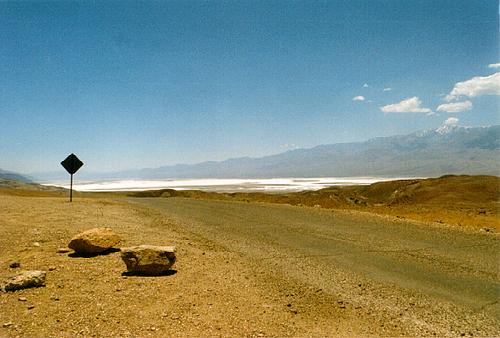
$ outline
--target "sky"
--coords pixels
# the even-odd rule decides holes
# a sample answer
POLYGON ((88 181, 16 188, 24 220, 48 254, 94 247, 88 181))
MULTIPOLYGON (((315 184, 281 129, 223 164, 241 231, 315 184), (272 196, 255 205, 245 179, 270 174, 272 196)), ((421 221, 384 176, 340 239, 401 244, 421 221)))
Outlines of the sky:
POLYGON ((85 164, 84 169, 89 172, 110 171, 249 156, 255 157, 323 144, 362 141, 375 137, 405 134, 424 129, 435 129, 447 123, 471 126, 499 125, 500 75, 498 1, 487 0, 465 1, 382 0, 346 1, 184 1, 78 1, 46 2, 12 1, 0 2, 0 168, 25 173, 63 170, 59 163, 73 151, 85 164))

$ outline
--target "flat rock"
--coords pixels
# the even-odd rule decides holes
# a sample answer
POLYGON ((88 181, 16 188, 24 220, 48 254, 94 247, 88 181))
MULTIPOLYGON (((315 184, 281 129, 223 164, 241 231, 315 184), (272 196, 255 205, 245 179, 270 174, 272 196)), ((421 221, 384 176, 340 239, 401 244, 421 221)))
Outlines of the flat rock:
POLYGON ((119 243, 120 237, 110 228, 95 228, 88 230, 81 233, 72 238, 68 245, 69 248, 73 249, 76 253, 83 254, 94 254, 103 252, 111 248, 115 245, 119 243))
POLYGON ((127 271, 132 274, 153 275, 160 275, 168 271, 175 262, 176 261, 175 246, 164 246, 142 245, 131 247, 121 248, 121 257, 127 267, 127 271))
POLYGON ((38 271, 26 271, 6 280, 1 288, 6 291, 14 291, 27 288, 38 287, 45 285, 46 273, 45 271, 38 271))

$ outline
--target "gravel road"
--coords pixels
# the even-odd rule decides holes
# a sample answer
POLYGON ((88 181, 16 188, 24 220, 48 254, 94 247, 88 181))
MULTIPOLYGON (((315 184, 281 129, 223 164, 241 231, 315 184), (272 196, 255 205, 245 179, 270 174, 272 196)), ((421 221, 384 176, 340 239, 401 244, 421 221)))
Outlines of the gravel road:
MULTIPOLYGON (((442 226, 435 227, 420 223, 360 213, 283 205, 170 198, 143 198, 130 201, 159 210, 182 226, 183 230, 207 241, 239 255, 255 268, 255 278, 267 278, 271 284, 278 285, 292 282, 307 290, 315 290, 323 295, 338 300, 341 308, 372 319, 381 326, 400 328, 399 333, 414 335, 500 335, 500 307, 498 302, 500 295, 499 264, 500 252, 498 236, 486 233, 468 232, 442 226)), ((329 321, 320 298, 301 299, 295 307, 320 321, 329 321)))

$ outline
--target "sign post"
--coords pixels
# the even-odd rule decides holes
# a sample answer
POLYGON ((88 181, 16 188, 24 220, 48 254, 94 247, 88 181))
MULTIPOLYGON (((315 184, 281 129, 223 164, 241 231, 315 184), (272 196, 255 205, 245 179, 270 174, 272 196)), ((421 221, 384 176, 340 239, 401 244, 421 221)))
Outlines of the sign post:
POLYGON ((73 178, 73 174, 77 172, 81 167, 84 163, 80 160, 79 160, 77 156, 72 153, 66 159, 61 162, 61 164, 71 176, 70 185, 70 202, 72 202, 72 194, 73 178))

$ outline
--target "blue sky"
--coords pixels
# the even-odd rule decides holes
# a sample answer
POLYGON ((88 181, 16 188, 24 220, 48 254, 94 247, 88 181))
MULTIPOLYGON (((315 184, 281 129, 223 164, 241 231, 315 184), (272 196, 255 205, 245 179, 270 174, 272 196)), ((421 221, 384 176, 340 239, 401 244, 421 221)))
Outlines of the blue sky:
POLYGON ((498 1, 264 1, 52 2, 0 2, 0 168, 26 173, 61 170, 59 162, 72 151, 85 162, 86 171, 106 171, 225 159, 232 157, 268 155, 297 147, 311 147, 319 144, 359 141, 374 137, 409 133, 420 129, 437 128, 450 118, 456 123, 473 126, 498 124, 499 64, 498 1))

